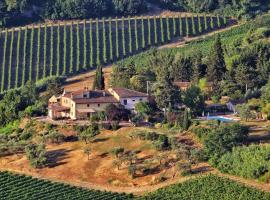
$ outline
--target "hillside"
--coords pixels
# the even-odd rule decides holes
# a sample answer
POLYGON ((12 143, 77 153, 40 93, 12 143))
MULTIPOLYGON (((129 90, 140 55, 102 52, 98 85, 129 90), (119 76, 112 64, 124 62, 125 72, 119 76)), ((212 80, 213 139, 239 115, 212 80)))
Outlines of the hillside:
POLYGON ((162 44, 169 43, 180 37, 191 37, 206 33, 232 24, 232 21, 226 18, 211 16, 197 16, 183 17, 179 16, 169 17, 156 16, 154 17, 111 19, 96 20, 92 20, 68 24, 66 23, 60 23, 56 26, 49 26, 51 25, 26 27, 19 29, 11 29, 0 33, 0 56, 1 60, 0 65, 0 69, 2 76, 0 77, 1 91, 22 86, 29 80, 36 81, 49 76, 56 75, 72 75, 92 68, 101 64, 107 64, 116 61, 145 50, 152 46, 158 46, 162 44))

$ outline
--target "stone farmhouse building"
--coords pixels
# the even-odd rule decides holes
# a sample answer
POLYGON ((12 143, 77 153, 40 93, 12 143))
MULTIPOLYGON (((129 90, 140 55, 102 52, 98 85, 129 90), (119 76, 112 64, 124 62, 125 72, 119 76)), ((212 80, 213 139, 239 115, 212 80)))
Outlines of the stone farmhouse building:
POLYGON ((119 105, 123 105, 127 109, 134 112, 136 104, 140 102, 149 102, 147 94, 132 90, 123 88, 110 88, 107 90, 90 90, 87 88, 82 89, 84 90, 72 91, 73 92, 64 91, 63 94, 57 97, 53 96, 49 99, 48 112, 48 117, 54 120, 65 118, 68 118, 74 120, 84 120, 89 118, 93 113, 104 111, 107 106, 111 104, 119 105))

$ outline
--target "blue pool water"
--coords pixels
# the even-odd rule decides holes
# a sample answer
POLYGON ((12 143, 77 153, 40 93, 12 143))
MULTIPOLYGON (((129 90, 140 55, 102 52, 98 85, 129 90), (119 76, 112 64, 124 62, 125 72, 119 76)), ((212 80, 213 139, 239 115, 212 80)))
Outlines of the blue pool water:
POLYGON ((221 116, 210 116, 205 119, 210 120, 218 120, 222 122, 234 122, 235 120, 225 117, 221 116))

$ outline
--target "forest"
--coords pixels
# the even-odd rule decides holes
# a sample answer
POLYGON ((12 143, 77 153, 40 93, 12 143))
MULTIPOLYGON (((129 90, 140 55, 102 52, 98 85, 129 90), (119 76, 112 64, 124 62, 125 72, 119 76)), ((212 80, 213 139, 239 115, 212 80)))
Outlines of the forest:
POLYGON ((237 1, 233 0, 156 0, 150 0, 154 3, 158 2, 157 3, 162 7, 165 9, 180 11, 195 12, 212 12, 221 13, 227 15, 245 18, 246 19, 248 19, 268 10, 270 5, 270 2, 267 0, 241 0, 237 1))

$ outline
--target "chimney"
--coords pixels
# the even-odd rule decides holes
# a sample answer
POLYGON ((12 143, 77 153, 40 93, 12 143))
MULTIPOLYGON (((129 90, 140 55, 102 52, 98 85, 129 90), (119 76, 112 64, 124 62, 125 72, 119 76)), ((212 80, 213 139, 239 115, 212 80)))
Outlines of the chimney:
POLYGON ((104 90, 103 92, 103 97, 107 96, 106 95, 106 92, 104 90))

